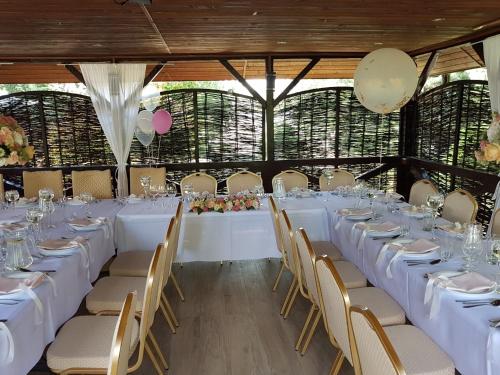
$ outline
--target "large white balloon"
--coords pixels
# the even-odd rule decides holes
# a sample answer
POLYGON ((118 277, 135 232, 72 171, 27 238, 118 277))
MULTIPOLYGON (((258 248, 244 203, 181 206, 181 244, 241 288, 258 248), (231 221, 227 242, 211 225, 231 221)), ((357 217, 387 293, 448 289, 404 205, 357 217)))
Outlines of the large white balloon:
POLYGON ((153 98, 144 99, 142 102, 147 111, 154 111, 158 105, 156 98, 153 97, 153 98))
POLYGON ((418 81, 418 75, 415 63, 410 56, 400 50, 392 48, 382 48, 370 53, 362 59, 357 68, 354 75, 354 91, 356 96, 363 106, 372 111, 382 114, 386 114, 394 111, 400 108, 409 101, 414 94, 418 81))
POLYGON ((153 131, 153 123, 152 125, 153 113, 150 111, 144 110, 140 112, 139 113, 137 117, 137 127, 138 127, 144 132, 148 133, 153 131))
POLYGON ((135 136, 138 140, 143 146, 148 147, 152 142, 154 138, 155 134, 154 130, 145 132, 140 128, 136 127, 134 131, 135 136))

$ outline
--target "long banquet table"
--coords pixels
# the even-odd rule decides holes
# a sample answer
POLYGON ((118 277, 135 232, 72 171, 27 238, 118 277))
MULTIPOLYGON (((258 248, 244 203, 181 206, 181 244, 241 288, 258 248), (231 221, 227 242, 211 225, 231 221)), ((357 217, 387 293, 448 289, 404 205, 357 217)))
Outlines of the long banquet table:
MULTIPOLYGON (((341 250, 344 256, 359 267, 373 285, 383 288, 402 306, 412 323, 424 330, 453 360, 458 370, 464 375, 500 374, 500 359, 493 354, 500 349, 500 331, 489 327, 487 319, 500 317, 500 309, 490 306, 465 310, 455 299, 469 297, 453 292, 441 292, 440 313, 431 319, 428 306, 423 303, 426 284, 425 273, 446 269, 455 270, 462 266, 459 258, 437 265, 408 266, 402 256, 392 263, 392 278, 387 277, 386 269, 394 253, 387 250, 379 263, 375 263, 385 241, 366 237, 358 247, 361 231, 353 228, 354 222, 343 219, 336 213, 338 209, 352 207, 355 201, 349 198, 317 196, 313 198, 295 199, 289 198, 278 201, 280 209, 286 209, 295 228, 304 227, 312 240, 332 240, 341 250)), ((34 320, 36 305, 29 299, 13 306, 0 305, 0 319, 8 319, 6 326, 12 335, 14 343, 14 360, 8 364, 2 357, 7 347, 7 336, 0 331, 0 374, 25 375, 41 356, 46 345, 53 340, 56 330, 75 313, 102 266, 114 253, 113 238, 119 252, 134 250, 153 250, 164 234, 166 223, 174 214, 176 200, 167 200, 122 205, 114 201, 104 201, 91 207, 93 216, 106 216, 115 224, 110 236, 104 229, 85 233, 89 243, 90 264, 87 271, 80 253, 66 258, 44 259, 42 263, 34 265, 32 269, 56 269, 51 275, 55 289, 46 282, 34 290, 44 307, 43 323, 39 324, 34 320)), ((199 215, 184 213, 180 242, 180 249, 177 261, 249 259, 278 257, 269 209, 265 199, 262 208, 256 211, 220 214, 211 213, 199 215)), ((412 219, 410 236, 414 238, 428 237, 429 233, 421 231, 418 222, 412 219)), ((74 235, 61 220, 52 236, 74 235)), ((483 265, 481 272, 490 277, 497 271, 495 267, 483 265)), ((0 212, 0 220, 21 213, 5 210, 0 212)), ((403 217, 387 213, 384 218, 396 222, 403 217)), ((423 258, 435 258, 437 254, 429 254, 423 258)))

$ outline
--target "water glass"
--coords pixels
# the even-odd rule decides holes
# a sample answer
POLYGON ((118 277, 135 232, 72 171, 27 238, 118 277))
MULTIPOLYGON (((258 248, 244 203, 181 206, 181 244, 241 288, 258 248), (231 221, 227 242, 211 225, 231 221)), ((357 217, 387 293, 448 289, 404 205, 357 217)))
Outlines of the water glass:
POLYGON ((15 208, 15 203, 19 200, 20 196, 18 191, 16 190, 9 190, 5 191, 5 198, 9 205, 10 206, 14 208, 15 208))
POLYGON ((286 196, 286 191, 284 181, 282 178, 279 177, 275 179, 273 183, 273 194, 275 198, 280 199, 285 198, 286 196))
POLYGON ((146 200, 149 196, 150 189, 151 183, 151 176, 141 176, 140 179, 140 183, 144 190, 144 193, 146 200))
POLYGON ((462 250, 464 255, 465 263, 464 267, 467 272, 471 271, 473 267, 473 263, 481 256, 482 250, 482 228, 480 224, 469 224, 466 229, 464 239, 462 250))
POLYGON ((425 231, 432 231, 434 223, 432 210, 428 209, 424 209, 423 213, 422 224, 422 230, 425 231))
POLYGON ((27 220, 30 225, 30 230, 33 235, 35 242, 41 241, 42 239, 42 235, 40 225, 42 221, 44 215, 43 211, 38 208, 31 208, 27 210, 25 215, 27 220))
POLYGON ((440 242, 439 254, 442 262, 445 262, 452 258, 454 254, 454 250, 456 246, 457 239, 453 237, 446 235, 445 235, 440 242))

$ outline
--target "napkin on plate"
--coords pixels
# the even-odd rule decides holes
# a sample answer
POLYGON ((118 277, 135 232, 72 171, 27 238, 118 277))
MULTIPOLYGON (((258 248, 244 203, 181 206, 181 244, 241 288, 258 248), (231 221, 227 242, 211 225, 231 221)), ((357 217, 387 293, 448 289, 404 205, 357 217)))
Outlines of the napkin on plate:
POLYGON ((0 224, 0 229, 10 231, 14 231, 26 228, 27 227, 27 223, 17 222, 18 223, 4 224, 0 224))
POLYGON ((458 234, 462 234, 464 233, 465 227, 464 226, 459 224, 460 223, 456 223, 454 224, 443 224, 437 225, 437 229, 438 228, 449 233, 458 234))
MULTIPOLYGON (((411 253, 415 254, 424 253, 430 252, 438 249, 439 247, 440 246, 431 241, 426 239, 419 239, 415 241, 405 245, 400 245, 398 250, 400 250, 406 253, 411 253)), ((393 245, 395 244, 390 244, 393 245)))
POLYGON ((343 209, 339 210, 339 214, 343 216, 359 216, 370 215, 372 212, 373 211, 369 208, 345 208, 347 209, 343 209))
POLYGON ((490 291, 494 288, 496 284, 495 282, 476 272, 467 272, 454 277, 447 278, 441 281, 440 286, 447 289, 460 292, 471 293, 486 293, 490 291))
POLYGON ((30 273, 26 273, 26 275, 21 278, 17 277, 12 277, 0 276, 0 294, 6 294, 16 292, 23 290, 23 286, 30 288, 34 288, 40 284, 43 279, 44 275, 41 273, 35 272, 30 273))
POLYGON ((38 247, 43 249, 46 250, 58 250, 67 249, 79 246, 79 242, 75 240, 65 239, 50 239, 48 240, 42 241, 42 242, 38 244, 38 247))
POLYGON ((90 226, 95 225, 102 224, 102 220, 98 219, 96 219, 90 218, 92 219, 86 218, 75 218, 69 222, 70 225, 82 227, 90 226))
POLYGON ((398 230, 401 227, 397 224, 393 223, 389 221, 381 223, 368 225, 368 231, 375 232, 390 232, 398 230))

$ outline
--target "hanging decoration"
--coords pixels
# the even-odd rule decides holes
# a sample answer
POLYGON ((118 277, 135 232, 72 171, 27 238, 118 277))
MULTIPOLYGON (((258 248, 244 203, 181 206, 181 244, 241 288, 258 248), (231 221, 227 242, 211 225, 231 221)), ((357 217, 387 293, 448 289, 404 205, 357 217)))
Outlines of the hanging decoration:
POLYGON ((400 108, 409 101, 414 94, 418 81, 418 75, 415 63, 410 56, 400 50, 392 48, 382 48, 370 53, 362 59, 357 68, 354 75, 354 91, 356 96, 363 106, 372 111, 381 114, 386 114, 394 111, 400 108))
POLYGON ((160 109, 154 113, 152 122, 154 130, 160 135, 161 135, 165 134, 169 132, 172 125, 172 118, 171 114, 167 111, 160 109))
POLYGON ((142 131, 147 133, 152 132, 153 132, 153 114, 151 111, 145 110, 141 110, 143 111, 140 111, 137 117, 137 127, 141 129, 142 131))
POLYGON ((155 135, 154 131, 152 130, 149 132, 144 132, 141 128, 137 127, 136 127, 134 132, 135 136, 141 144, 145 147, 149 147, 153 140, 155 135))

